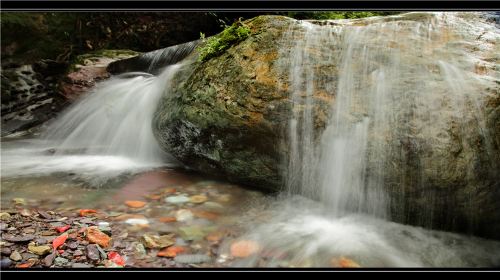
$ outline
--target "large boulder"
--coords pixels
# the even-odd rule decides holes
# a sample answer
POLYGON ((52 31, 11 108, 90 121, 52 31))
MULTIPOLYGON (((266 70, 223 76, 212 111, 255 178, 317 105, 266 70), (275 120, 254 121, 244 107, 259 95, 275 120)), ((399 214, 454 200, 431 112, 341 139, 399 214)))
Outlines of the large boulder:
POLYGON ((197 61, 197 52, 188 58, 188 63, 183 66, 174 79, 171 92, 164 97, 155 116, 154 129, 161 145, 178 159, 189 167, 210 174, 222 175, 232 181, 242 182, 262 189, 275 190, 280 187, 283 169, 281 157, 286 150, 285 140, 282 134, 287 122, 291 108, 286 85, 279 84, 280 78, 275 63, 279 53, 275 43, 293 20, 285 17, 259 17, 248 22, 253 34, 242 42, 233 46, 220 56, 203 63, 197 61))
MULTIPOLYGON (((317 151, 316 157, 322 157, 322 136, 336 102, 340 91, 352 90, 350 109, 342 112, 350 116, 342 119, 355 123, 366 117, 375 117, 373 110, 382 108, 388 113, 372 119, 367 137, 366 177, 377 179, 388 195, 392 220, 439 229, 460 231, 500 239, 500 106, 498 32, 476 13, 452 14, 410 13, 396 16, 329 22, 300 23, 287 17, 261 16, 246 22, 252 33, 247 39, 232 46, 223 53, 204 62, 198 61, 196 52, 186 59, 160 103, 154 119, 153 128, 161 146, 189 167, 208 174, 222 175, 232 181, 267 190, 281 190, 290 172, 304 172, 308 164, 306 156, 299 159, 304 160, 298 170, 288 164, 295 130, 300 140, 309 139, 302 134, 310 133, 312 141, 299 147, 298 152, 317 151), (381 108, 377 109, 370 104, 377 101, 376 92, 380 95, 381 108), (328 26, 313 37, 311 31, 320 26, 328 26), (345 70, 353 72, 352 80, 346 80, 345 70), (311 130, 295 128, 307 122, 311 130), (367 88, 373 89, 373 95, 366 96, 367 88), (346 81, 354 84, 352 88, 346 87, 346 81), (295 63, 307 56, 307 62, 295 63), (380 77, 389 77, 382 85, 380 77), (294 115, 298 123, 289 122, 294 115), (302 52, 292 51, 298 47, 303 48, 302 52), (368 26, 366 30, 355 26, 368 26)), ((321 169, 321 162, 313 168, 321 169)))

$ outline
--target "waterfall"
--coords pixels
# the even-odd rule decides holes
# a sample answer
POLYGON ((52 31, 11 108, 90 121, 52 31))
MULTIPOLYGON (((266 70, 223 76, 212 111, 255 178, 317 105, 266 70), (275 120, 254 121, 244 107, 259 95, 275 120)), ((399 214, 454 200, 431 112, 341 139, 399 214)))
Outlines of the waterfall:
POLYGON ((116 74, 130 72, 145 72, 153 74, 159 74, 166 66, 175 64, 181 61, 193 52, 193 51, 199 44, 201 40, 197 40, 188 42, 149 52, 130 58, 113 62, 108 65, 107 70, 111 73, 116 74))
POLYGON ((160 97, 168 90, 171 80, 181 64, 167 66, 157 77, 147 73, 134 72, 115 76, 98 84, 87 94, 70 106, 46 127, 38 139, 3 143, 4 148, 9 146, 9 149, 2 149, 2 176, 46 175, 56 172, 69 172, 76 173, 101 184, 107 180, 124 172, 143 170, 156 167, 177 165, 175 159, 161 150, 152 132, 152 119, 160 97))
MULTIPOLYGON (((490 176, 487 172, 498 172, 498 155, 493 148, 493 138, 486 120, 483 106, 494 93, 498 79, 483 73, 494 64, 500 31, 493 25, 478 21, 471 22, 472 14, 458 15, 454 13, 409 13, 401 16, 377 17, 355 20, 317 21, 298 21, 285 32, 281 41, 277 67, 283 80, 280 87, 289 89, 292 112, 285 133, 290 147, 284 161, 288 167, 284 175, 285 193, 267 211, 266 222, 258 226, 250 225, 247 234, 240 239, 258 241, 266 261, 253 256, 237 262, 233 266, 306 267, 338 267, 338 259, 343 257, 354 260, 363 267, 469 267, 497 266, 500 262, 500 242, 405 225, 409 221, 431 228, 437 213, 432 207, 454 191, 428 179, 439 174, 444 182, 474 180, 475 176, 490 176), (467 169, 450 170, 452 159, 467 149, 476 153, 465 153, 458 159, 466 162, 467 169), (408 209, 407 199, 425 200, 425 209, 408 209), (487 170, 476 170, 473 156, 489 164, 487 170), (473 42, 480 36, 488 36, 486 44, 473 42), (480 134, 480 139, 469 136, 480 134), (480 149, 468 149, 474 145, 480 149)), ((458 209, 464 205, 457 203, 452 205, 458 209)))
MULTIPOLYGON (((411 186, 424 189, 427 182, 426 172, 436 172, 430 166, 435 166, 425 148, 432 141, 453 145, 469 145, 465 143, 452 143, 453 132, 463 139, 467 139, 466 126, 478 127, 484 137, 484 150, 490 153, 491 165, 497 164, 492 153, 492 144, 481 107, 487 94, 487 88, 495 86, 493 82, 480 78, 477 70, 479 57, 474 57, 471 46, 461 38, 462 33, 485 34, 487 30, 498 33, 492 26, 471 26, 468 21, 452 13, 415 13, 411 15, 419 20, 398 20, 398 16, 362 20, 319 21, 313 22, 299 21, 286 32, 282 44, 279 64, 287 81, 293 105, 293 113, 290 119, 288 135, 290 152, 287 158, 288 170, 284 175, 287 192, 321 200, 334 216, 349 213, 364 213, 383 218, 391 214, 389 210, 391 205, 386 192, 388 187, 387 168, 400 169, 391 179, 398 185, 401 200, 405 200, 405 191, 411 186), (328 99, 331 107, 325 111, 319 108, 322 99, 328 99), (320 126, 322 115, 318 111, 326 112, 325 128, 320 126), (402 165, 394 166, 393 158, 398 158, 402 165), (459 129, 449 132, 451 124, 459 129), (409 173, 414 174, 412 178, 405 177, 409 173)), ((422 213, 422 218, 432 222, 432 208, 430 203, 428 213, 422 213)), ((404 212, 404 203, 397 200, 396 205, 404 212)), ((428 194, 429 203, 435 198, 428 194)))

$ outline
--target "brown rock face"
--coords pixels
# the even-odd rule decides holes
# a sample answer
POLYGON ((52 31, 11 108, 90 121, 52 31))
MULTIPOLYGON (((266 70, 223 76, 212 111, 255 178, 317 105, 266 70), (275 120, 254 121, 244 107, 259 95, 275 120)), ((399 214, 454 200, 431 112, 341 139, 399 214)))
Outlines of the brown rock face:
POLYGON ((110 77, 110 73, 106 69, 110 63, 118 60, 132 57, 138 54, 138 53, 131 51, 109 50, 105 50, 94 54, 90 54, 82 55, 77 58, 75 63, 71 66, 68 74, 64 76, 59 86, 61 94, 70 101, 73 101, 86 92, 98 82, 106 79, 110 77))

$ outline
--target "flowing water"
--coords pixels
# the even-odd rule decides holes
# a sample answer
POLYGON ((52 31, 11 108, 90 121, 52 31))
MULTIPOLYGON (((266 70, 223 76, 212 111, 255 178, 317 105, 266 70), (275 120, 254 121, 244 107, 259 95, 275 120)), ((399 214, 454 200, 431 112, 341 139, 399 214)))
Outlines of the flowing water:
MULTIPOLYGON (((482 105, 486 102, 487 88, 495 86, 495 78, 481 77, 476 69, 481 57, 473 55, 471 44, 462 38, 460 32, 469 33, 465 37, 490 36, 492 43, 498 43, 499 31, 492 25, 470 22, 451 13, 413 13, 414 20, 404 20, 375 18, 360 24, 352 21, 308 22, 299 20, 283 37, 279 63, 283 75, 288 77, 294 110, 289 122, 290 153, 287 158, 288 169, 284 176, 288 192, 271 214, 272 218, 266 224, 250 229, 246 239, 260 240, 261 254, 269 255, 264 263, 260 258, 246 259, 236 264, 250 266, 332 266, 344 257, 355 260, 362 266, 427 267, 500 266, 500 243, 389 222, 391 205, 384 184, 384 176, 396 155, 403 155, 401 162, 410 162, 399 139, 408 139, 407 145, 428 145, 433 141, 447 142, 446 128, 453 124, 462 128, 456 133, 464 140, 467 136, 466 126, 478 127, 484 140, 483 147, 492 165, 496 166, 491 141, 492 137, 485 124, 485 115, 482 105), (317 132, 322 118, 318 111, 324 99, 333 100, 331 109, 324 110, 329 116, 322 134, 317 132), (313 198, 322 204, 309 201, 303 197, 313 198)), ((400 193, 415 184, 425 185, 426 173, 420 173, 415 180, 409 181, 402 175, 399 180, 400 193)), ((426 155, 418 155, 422 171, 427 169, 426 155)), ((432 209, 430 215, 420 214, 428 225, 432 223, 432 209)), ((430 205, 434 199, 430 193, 426 195, 430 205)), ((403 213, 405 205, 400 203, 397 208, 403 213)), ((480 44, 478 48, 489 49, 480 44)))
MULTIPOLYGON (((297 21, 283 37, 278 64, 288 79, 294 110, 289 122, 290 153, 286 159, 289 171, 284 175, 287 191, 276 199, 222 183, 201 183, 201 179, 174 183, 184 193, 206 192, 207 196, 226 193, 247 198, 233 200, 225 211, 233 213, 221 222, 227 227, 240 227, 246 230, 239 237, 244 240, 256 240, 260 245, 259 253, 249 258, 226 262, 232 240, 225 241, 219 249, 218 266, 306 267, 311 266, 329 267, 346 257, 365 267, 483 267, 500 266, 500 242, 399 224, 390 221, 390 204, 383 179, 392 154, 401 153, 402 148, 393 141, 399 137, 417 132, 420 137, 435 136, 452 121, 464 126, 473 124, 481 130, 485 140, 484 149, 491 152, 489 135, 481 109, 483 98, 481 90, 489 84, 470 73, 477 59, 461 50, 469 48, 468 43, 457 39, 452 47, 446 37, 458 35, 448 31, 455 25, 464 26, 464 22, 448 13, 435 13, 426 20, 381 20, 377 18, 358 24, 354 21, 327 21, 319 23, 297 21), (326 100, 329 105, 322 116, 317 115, 320 100, 326 100)), ((180 64, 167 66, 157 77, 146 73, 130 73, 112 78, 97 85, 90 93, 74 104, 45 128, 40 136, 34 139, 2 140, 2 204, 16 196, 25 196, 35 200, 34 193, 47 198, 63 192, 67 203, 84 207, 102 207, 109 203, 120 203, 125 199, 137 199, 143 193, 131 194, 138 188, 147 193, 166 187, 165 182, 180 175, 167 168, 181 166, 172 157, 161 151, 151 131, 151 120, 161 94, 168 94, 169 84, 180 64)), ((172 54, 184 56, 194 48, 195 42, 184 48, 150 54, 149 72, 172 54)), ((488 30, 496 34, 490 27, 477 23, 469 32, 488 30)), ((415 13, 417 19, 423 13, 415 13)))
POLYGON ((125 172, 140 171, 162 166, 176 166, 177 162, 170 156, 162 151, 154 137, 151 127, 152 117, 159 99, 168 88, 168 84, 179 65, 174 65, 166 68, 158 77, 145 73, 131 73, 120 75, 99 84, 83 98, 73 104, 67 109, 44 130, 38 139, 28 139, 2 143, 2 177, 44 175, 60 172, 75 173, 82 178, 99 185, 125 172))

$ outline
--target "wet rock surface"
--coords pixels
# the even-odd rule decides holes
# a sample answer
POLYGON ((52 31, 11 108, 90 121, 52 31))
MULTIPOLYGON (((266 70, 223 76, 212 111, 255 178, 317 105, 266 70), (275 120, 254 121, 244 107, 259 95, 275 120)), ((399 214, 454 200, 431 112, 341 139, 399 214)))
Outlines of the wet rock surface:
MULTIPOLYGON (((498 58, 497 51, 500 34, 494 24, 483 19, 476 13, 458 13, 452 16, 444 13, 423 13, 417 12, 388 17, 365 18, 339 22, 324 21, 298 22, 289 18, 273 16, 261 16, 245 22, 252 34, 243 41, 230 47, 224 53, 205 62, 198 62, 196 52, 186 59, 186 66, 176 75, 172 89, 165 94, 156 112, 153 126, 157 139, 163 148, 189 167, 207 174, 220 174, 229 180, 261 189, 279 191, 284 186, 288 164, 285 160, 291 156, 291 139, 298 138, 298 150, 312 150, 331 139, 321 139, 338 98, 339 89, 352 100, 345 107, 345 123, 361 123, 364 117, 370 119, 365 157, 367 185, 380 182, 388 196, 391 219, 401 223, 474 234, 500 240, 500 207, 499 201, 500 161, 500 96, 498 58), (376 85, 388 87, 383 98, 365 90, 376 85), (356 54, 345 67, 340 60, 348 47, 356 54), (365 73, 397 74, 380 82, 365 73), (296 46, 307 60, 292 68, 290 62, 300 58, 294 50, 296 46), (309 131, 308 135, 287 135, 293 126, 309 131), (383 117, 372 108, 371 98, 383 103, 377 110, 390 114, 383 117), (395 43, 388 30, 392 30, 405 39, 395 43), (308 38, 320 29, 327 31, 317 40, 308 38), (348 87, 338 81, 347 75, 353 75, 348 87), (312 145, 306 147, 302 137, 311 138, 312 145), (299 115, 294 126, 289 120, 293 114, 299 115), (342 41, 346 38, 357 39, 359 43, 342 41), (304 71, 295 76, 290 69, 304 71), (421 27, 426 36, 414 31, 421 27), (362 59, 368 49, 369 59, 362 59), (301 122, 305 119, 309 121, 303 128, 301 122), (422 26, 435 26, 432 31, 422 26), (464 54, 472 59, 461 60, 464 54)), ((297 181, 296 189, 304 187, 297 181)), ((310 156, 315 158, 325 150, 310 156)), ((295 161, 303 162, 299 156, 295 161)))

